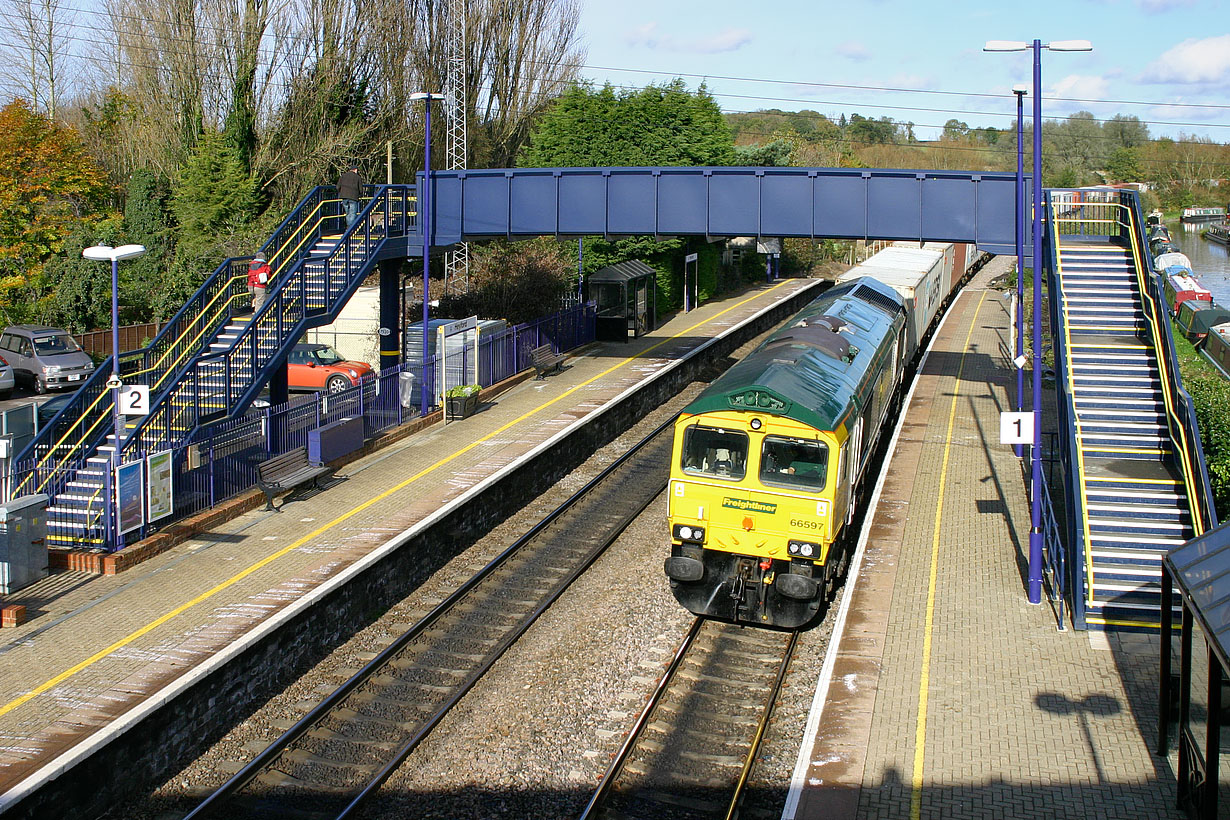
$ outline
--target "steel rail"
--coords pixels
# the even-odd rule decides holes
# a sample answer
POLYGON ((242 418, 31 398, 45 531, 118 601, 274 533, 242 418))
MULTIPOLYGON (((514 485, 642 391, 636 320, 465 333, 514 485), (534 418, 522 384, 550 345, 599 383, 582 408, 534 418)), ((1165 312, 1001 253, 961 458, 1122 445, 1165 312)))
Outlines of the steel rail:
MULTIPOLYGON (((651 726, 658 708, 676 680, 679 671, 705 625, 710 624, 725 629, 726 625, 697 616, 685 633, 673 657, 612 760, 599 785, 580 815, 578 820, 596 820, 601 817, 624 768, 631 758, 647 729, 651 726)), ((736 779, 723 817, 727 820, 737 817, 746 788, 772 717, 772 713, 786 676, 800 632, 791 631, 786 640, 773 682, 767 690, 756 726, 751 735, 739 774, 736 779)))
POLYGON ((737 783, 724 820, 733 820, 737 815, 747 782, 753 768, 778 697, 785 679, 799 634, 796 630, 791 633, 786 645, 776 678, 766 697, 759 722, 737 783))
MULTIPOLYGON (((197 820, 208 817, 271 765, 283 753, 332 712, 355 690, 384 669, 411 643, 437 623, 505 563, 657 437, 670 429, 676 418, 672 416, 617 459, 460 586, 429 613, 305 715, 272 744, 259 754, 187 815, 183 820, 197 820)), ((585 571, 655 497, 655 493, 604 540, 589 557, 558 582, 548 595, 518 627, 504 637, 480 667, 476 668, 429 719, 419 722, 419 730, 394 752, 393 756, 335 818, 346 818, 373 794, 415 748, 505 652, 569 586, 578 577, 585 571)))
POLYGON ((706 619, 697 616, 686 633, 668 667, 629 732, 605 773, 599 786, 580 816, 579 820, 591 820, 606 799, 615 780, 649 723, 650 718, 668 689, 674 677, 704 624, 706 619))

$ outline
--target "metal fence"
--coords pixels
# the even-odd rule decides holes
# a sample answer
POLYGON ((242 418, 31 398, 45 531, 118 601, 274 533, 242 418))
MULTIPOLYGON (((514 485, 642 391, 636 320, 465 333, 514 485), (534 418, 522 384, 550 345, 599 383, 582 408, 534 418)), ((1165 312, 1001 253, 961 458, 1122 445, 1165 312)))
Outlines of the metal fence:
MULTIPOLYGON (((425 362, 410 362, 387 369, 342 393, 298 396, 285 404, 250 410, 246 415, 199 426, 184 445, 172 450, 173 513, 127 534, 125 540, 131 543, 176 520, 210 508, 255 486, 259 462, 307 445, 310 431, 342 419, 363 417, 365 439, 418 418, 425 374, 429 408, 435 404, 437 363, 433 357, 425 362)), ((560 353, 594 340, 595 312, 592 302, 480 339, 480 385, 490 386, 530 368, 530 350, 547 343, 560 353)), ((48 511, 49 525, 81 526, 88 542, 112 550, 122 547, 114 520, 114 504, 105 504, 96 521, 82 522, 80 513, 54 503, 48 511)), ((33 460, 13 471, 16 478, 37 467, 33 460)), ((148 452, 125 453, 126 460, 146 459, 148 452)), ((103 497, 112 496, 111 481, 104 483, 103 497)), ((473 355, 472 351, 461 351, 451 355, 473 355)))

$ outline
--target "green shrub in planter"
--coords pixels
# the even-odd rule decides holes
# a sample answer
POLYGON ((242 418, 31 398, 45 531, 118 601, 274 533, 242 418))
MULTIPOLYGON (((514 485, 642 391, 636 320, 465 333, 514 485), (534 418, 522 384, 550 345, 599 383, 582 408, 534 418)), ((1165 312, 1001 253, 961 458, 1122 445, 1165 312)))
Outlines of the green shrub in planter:
POLYGON ((478 395, 482 387, 477 384, 469 384, 467 385, 459 385, 449 389, 445 394, 447 398, 466 398, 478 395))

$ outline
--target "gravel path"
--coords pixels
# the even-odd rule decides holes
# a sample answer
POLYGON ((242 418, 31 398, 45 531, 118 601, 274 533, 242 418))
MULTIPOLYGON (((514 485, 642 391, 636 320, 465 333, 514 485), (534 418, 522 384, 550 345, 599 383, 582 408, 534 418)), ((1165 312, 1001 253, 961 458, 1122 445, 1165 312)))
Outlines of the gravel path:
MULTIPOLYGON (((661 569, 665 547, 665 496, 661 496, 506 655, 405 763, 363 813, 364 818, 575 818, 581 811, 692 618, 673 598, 661 569)), ((495 555, 705 387, 695 383, 677 397, 652 411, 637 425, 436 574, 429 582, 336 650, 145 799, 114 808, 108 819, 168 820, 181 817, 312 707, 495 555)), ((780 808, 797 753, 829 630, 829 620, 803 637, 752 785, 780 808)), ((735 360, 751 349, 751 344, 734 354, 735 360)))

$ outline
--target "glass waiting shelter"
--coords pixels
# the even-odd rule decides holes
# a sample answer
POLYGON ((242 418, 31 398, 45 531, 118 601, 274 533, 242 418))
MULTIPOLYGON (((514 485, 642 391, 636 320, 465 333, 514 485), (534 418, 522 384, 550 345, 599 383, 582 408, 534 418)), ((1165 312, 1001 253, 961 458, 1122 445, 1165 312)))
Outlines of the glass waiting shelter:
POLYGON ((1161 599, 1161 635, 1174 636, 1174 590, 1179 592, 1181 607, 1177 675, 1173 668, 1174 638, 1161 640, 1159 687, 1159 755, 1167 755, 1171 725, 1177 701, 1178 772, 1177 777, 1178 804, 1190 817, 1205 820, 1230 817, 1230 778, 1220 773, 1220 752, 1223 744, 1230 744, 1230 688, 1230 674, 1230 527, 1227 523, 1170 551, 1163 560, 1161 599))
POLYGON ((587 299, 596 302, 596 338, 600 340, 626 341, 630 338, 638 337, 654 329, 656 309, 655 269, 640 261, 630 260, 602 268, 589 276, 586 282, 587 299))

